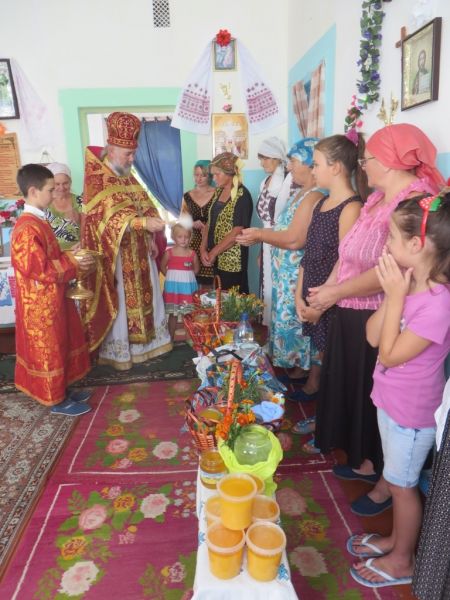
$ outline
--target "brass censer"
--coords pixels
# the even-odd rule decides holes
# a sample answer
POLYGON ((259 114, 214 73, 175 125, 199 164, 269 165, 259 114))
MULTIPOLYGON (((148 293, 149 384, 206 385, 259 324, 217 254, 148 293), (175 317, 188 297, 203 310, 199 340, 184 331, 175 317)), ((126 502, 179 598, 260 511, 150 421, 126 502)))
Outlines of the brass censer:
MULTIPOLYGON (((68 289, 66 293, 66 296, 72 299, 77 300, 87 300, 93 298, 94 294, 91 290, 86 289, 83 285, 81 279, 84 275, 80 275, 80 278, 77 278, 75 284, 68 289)), ((79 261, 84 257, 90 256, 94 257, 96 262, 96 266, 98 266, 98 262, 101 256, 102 256, 100 252, 90 249, 82 248, 74 253, 74 258, 79 261)))

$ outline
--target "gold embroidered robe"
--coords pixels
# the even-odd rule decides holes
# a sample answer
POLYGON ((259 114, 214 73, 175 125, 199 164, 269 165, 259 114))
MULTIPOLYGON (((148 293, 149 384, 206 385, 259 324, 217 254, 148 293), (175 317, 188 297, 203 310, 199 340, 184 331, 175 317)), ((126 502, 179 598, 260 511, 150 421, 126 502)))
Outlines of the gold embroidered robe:
POLYGON ((94 299, 85 303, 83 315, 90 352, 98 348, 108 333, 118 313, 118 298, 115 282, 116 260, 119 252, 122 264, 129 342, 146 344, 155 338, 153 311, 153 294, 149 267, 150 237, 147 231, 134 229, 129 226, 134 218, 143 216, 156 217, 158 213, 147 193, 133 176, 119 177, 100 159, 100 148, 88 148, 86 149, 85 166, 85 176, 83 196, 85 219, 83 231, 83 246, 100 252, 103 257, 96 273, 87 280, 87 286, 94 291, 94 299))
POLYGON ((85 375, 90 369, 89 355, 82 325, 74 301, 66 297, 67 282, 77 276, 76 262, 69 253, 61 251, 56 238, 49 224, 35 215, 24 213, 18 219, 12 232, 11 245, 11 257, 16 279, 16 353, 15 384, 17 388, 44 404, 49 406, 57 404, 65 398, 67 386, 85 375))

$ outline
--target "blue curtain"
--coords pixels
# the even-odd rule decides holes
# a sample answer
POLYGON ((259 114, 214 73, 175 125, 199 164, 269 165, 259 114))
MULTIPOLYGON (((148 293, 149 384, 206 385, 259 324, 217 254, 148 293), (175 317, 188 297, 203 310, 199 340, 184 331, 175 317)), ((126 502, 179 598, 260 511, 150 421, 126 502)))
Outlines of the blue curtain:
POLYGON ((167 210, 177 217, 180 211, 183 191, 182 165, 180 137, 180 130, 172 127, 169 119, 162 121, 148 121, 144 119, 140 131, 138 148, 136 153, 134 165, 139 175, 152 193, 166 210, 167 210))

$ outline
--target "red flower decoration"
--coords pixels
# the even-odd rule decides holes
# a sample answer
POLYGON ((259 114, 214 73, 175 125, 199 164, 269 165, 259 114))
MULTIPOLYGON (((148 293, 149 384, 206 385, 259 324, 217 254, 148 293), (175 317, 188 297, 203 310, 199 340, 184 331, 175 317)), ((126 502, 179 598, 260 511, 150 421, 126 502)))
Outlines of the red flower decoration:
POLYGON ((221 46, 228 46, 231 40, 231 34, 226 29, 224 30, 219 30, 219 31, 216 36, 216 43, 221 46))
POLYGON ((20 199, 16 201, 16 207, 19 209, 23 209, 23 208, 25 204, 25 200, 24 199, 20 199))

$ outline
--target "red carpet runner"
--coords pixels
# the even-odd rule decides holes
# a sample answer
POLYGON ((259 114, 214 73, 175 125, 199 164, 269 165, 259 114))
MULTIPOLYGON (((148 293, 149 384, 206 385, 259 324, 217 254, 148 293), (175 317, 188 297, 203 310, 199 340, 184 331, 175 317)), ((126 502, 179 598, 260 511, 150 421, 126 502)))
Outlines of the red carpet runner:
MULTIPOLYGON (((0 597, 13 600, 114 599, 186 600, 190 598, 194 575, 197 543, 197 523, 195 512, 196 455, 187 432, 182 432, 184 399, 195 387, 195 381, 155 382, 96 389, 92 403, 94 410, 80 419, 75 432, 46 488, 0 586, 0 597)), ((341 488, 329 471, 330 462, 322 455, 306 456, 298 450, 305 438, 290 435, 288 421, 281 437, 286 456, 277 476, 277 496, 288 541, 287 549, 295 589, 302 600, 329 599, 389 599, 400 598, 395 589, 375 591, 361 588, 351 578, 348 571, 352 561, 345 549, 345 542, 350 534, 361 530, 358 520, 351 514, 341 488)), ((289 409, 292 422, 300 415, 299 406, 289 409)))

